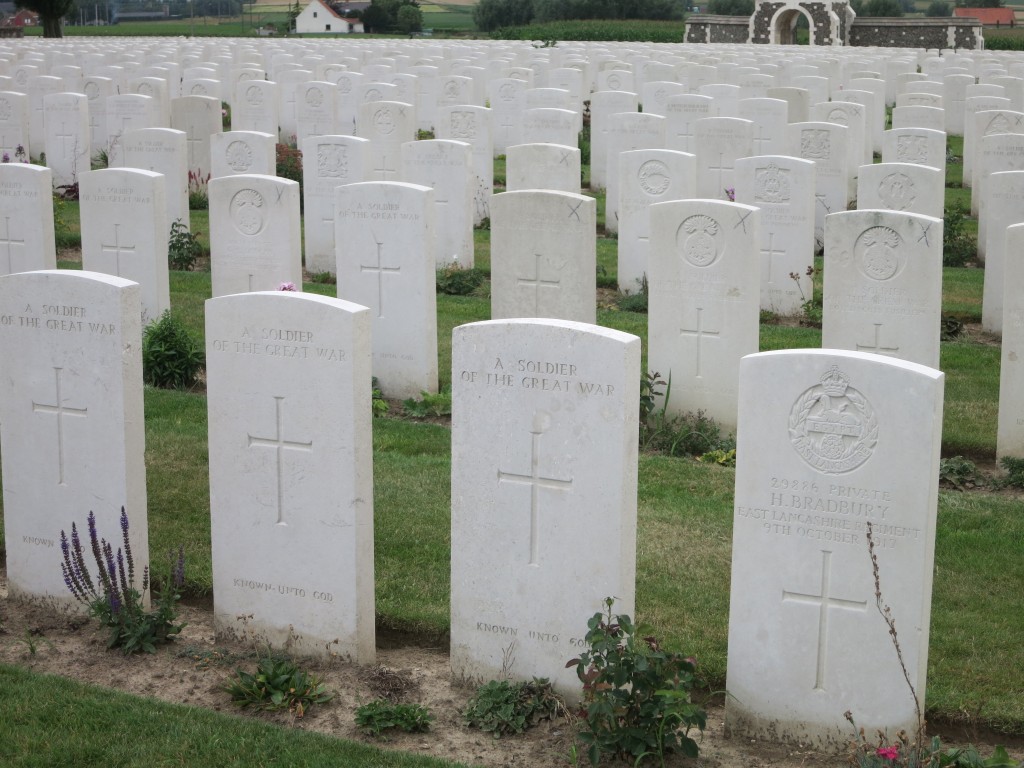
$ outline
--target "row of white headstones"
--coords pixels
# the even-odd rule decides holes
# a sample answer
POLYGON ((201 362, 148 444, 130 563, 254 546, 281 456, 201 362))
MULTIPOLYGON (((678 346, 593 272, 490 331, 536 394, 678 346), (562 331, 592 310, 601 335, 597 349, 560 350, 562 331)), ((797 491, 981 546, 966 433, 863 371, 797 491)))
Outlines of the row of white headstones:
MULTIPOLYGON (((881 567, 902 585, 890 601, 897 615, 911 618, 907 667, 923 701, 942 396, 937 334, 941 289, 941 222, 916 214, 874 210, 831 214, 824 222, 827 262, 825 345, 899 354, 930 366, 832 350, 755 355, 761 266, 779 247, 779 221, 801 222, 801 265, 809 263, 819 164, 835 155, 845 131, 828 123, 801 126, 798 143, 815 161, 779 154, 728 164, 724 147, 750 147, 753 128, 727 118, 688 152, 659 149, 619 176, 662 204, 649 212, 650 360, 676 372, 672 394, 689 409, 725 393, 723 424, 740 424, 729 654, 730 728, 737 733, 790 737, 825 745, 843 740, 841 713, 850 708, 867 727, 913 727, 913 702, 903 689, 884 625, 872 611, 865 523, 873 522, 881 567), (734 169, 736 203, 694 199, 702 165, 716 198, 734 169)), ((430 228, 441 183, 355 185, 333 212, 340 294, 369 308, 321 297, 278 293, 233 294, 295 278, 300 261, 297 187, 281 180, 246 175, 210 184, 215 295, 207 312, 214 579, 219 632, 230 632, 238 613, 254 613, 269 640, 282 643, 291 624, 309 654, 337 650, 363 662, 373 658, 373 586, 368 387, 370 374, 415 353, 381 346, 387 307, 399 306, 400 335, 435 321, 412 297, 433 298, 430 228), (276 571, 268 556, 284 547, 304 552, 307 570, 276 571), (383 288, 403 270, 424 277, 397 297, 383 288), (358 296, 343 292, 362 283, 368 290, 358 296), (263 274, 283 261, 288 272, 263 274)), ((564 660, 578 653, 583 622, 609 594, 632 613, 635 575, 636 452, 639 340, 572 320, 593 322, 595 204, 575 193, 522 192, 496 196, 491 204, 493 321, 457 329, 453 345, 452 660, 457 674, 488 677, 511 665, 515 676, 546 675, 579 695, 564 660), (538 313, 567 320, 500 320, 538 313)), ((26 595, 59 595, 63 588, 38 551, 54 547, 54 531, 82 514, 81 498, 105 499, 108 531, 122 502, 132 511, 139 552, 145 552, 140 385, 137 380, 139 289, 116 277, 44 273, 7 277, 0 288, 0 332, 14 372, 0 412, 3 444, 31 445, 24 459, 3 457, 11 590, 26 595), (101 458, 65 446, 109 446, 101 458)), ((161 194, 102 174, 93 189, 83 173, 83 250, 88 221, 113 221, 115 259, 132 216, 97 206, 151 205, 161 194)), ((409 104, 366 105, 371 126, 398 126, 409 104)), ((1020 187, 1007 186, 998 230, 1021 237, 1011 223, 1020 187)), ((339 168, 339 155, 319 138, 316 167, 339 168)), ((905 180, 879 181, 891 202, 907 201, 905 180)), ((350 138, 341 165, 355 165, 361 151, 350 138)), ((903 143, 919 154, 930 136, 903 143)), ((639 133, 626 116, 621 133, 639 133)))

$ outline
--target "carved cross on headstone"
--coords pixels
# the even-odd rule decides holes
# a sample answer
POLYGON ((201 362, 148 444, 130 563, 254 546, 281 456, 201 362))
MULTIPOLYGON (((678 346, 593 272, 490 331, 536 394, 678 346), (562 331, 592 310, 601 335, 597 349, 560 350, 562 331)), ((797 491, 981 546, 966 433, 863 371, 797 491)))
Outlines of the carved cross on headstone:
POLYGON ((831 552, 823 550, 821 584, 820 593, 816 595, 783 590, 782 601, 805 603, 815 605, 819 607, 816 671, 814 690, 824 690, 824 686, 827 669, 828 623, 830 608, 866 612, 867 601, 856 601, 832 597, 830 593, 830 566, 831 552))
POLYGON ((874 338, 872 344, 856 344, 856 351, 861 352, 870 352, 885 355, 894 356, 899 352, 899 347, 882 347, 880 344, 880 333, 883 323, 874 323, 874 338))
POLYGON ((388 175, 397 176, 398 174, 396 169, 388 167, 387 156, 385 152, 381 157, 380 167, 373 169, 374 173, 380 174, 386 182, 388 179, 388 175))
POLYGON ((65 485, 65 468, 64 417, 73 417, 86 418, 88 412, 88 408, 76 408, 64 405, 64 399, 62 395, 61 380, 62 368, 54 367, 56 387, 56 397, 53 404, 38 403, 32 400, 32 411, 39 413, 54 414, 56 417, 58 455, 58 485, 65 485))
POLYGON ((498 470, 498 483, 504 482, 530 486, 531 496, 530 523, 530 554, 529 565, 535 566, 539 565, 539 490, 543 488, 556 491, 571 492, 573 484, 573 478, 561 479, 542 476, 540 468, 540 437, 549 427, 550 415, 538 410, 534 415, 533 423, 530 431, 531 437, 530 474, 519 474, 498 470))
POLYGON ((0 245, 5 246, 6 266, 6 270, 4 274, 9 274, 15 271, 13 264, 13 259, 12 246, 25 247, 25 239, 14 239, 11 234, 10 216, 4 216, 4 231, 3 236, 0 240, 0 245))
POLYGON ((767 283, 772 285, 773 281, 772 277, 773 273, 772 269, 773 257, 775 255, 784 255, 786 252, 780 249, 773 249, 773 243, 774 233, 769 231, 769 241, 767 250, 764 248, 760 249, 760 254, 767 257, 767 283))
POLYGON ((284 483, 283 452, 288 450, 308 453, 312 453, 312 442, 291 441, 284 439, 283 396, 274 396, 275 404, 275 435, 271 437, 259 437, 248 434, 248 447, 261 447, 274 449, 275 454, 277 493, 277 516, 276 525, 287 525, 284 516, 284 483))
POLYGON ((119 230, 120 224, 114 223, 114 244, 101 244, 101 252, 113 253, 115 258, 115 268, 117 276, 124 276, 122 270, 120 259, 122 252, 135 255, 136 246, 121 245, 119 238, 119 230))
POLYGON ((712 171, 718 171, 718 194, 724 196, 726 195, 724 183, 724 171, 734 171, 734 166, 728 166, 723 163, 724 153, 719 153, 718 165, 710 165, 709 168, 712 171))
POLYGON ((544 288, 556 290, 560 290, 560 279, 556 280, 546 280, 541 278, 541 263, 543 258, 541 254, 535 254, 535 263, 534 276, 525 278, 517 278, 517 286, 525 286, 533 290, 533 313, 535 317, 539 314, 540 290, 544 288))
POLYGON ((378 318, 384 318, 384 301, 383 278, 385 274, 393 274, 398 275, 401 271, 401 267, 386 267, 382 265, 382 250, 384 245, 382 241, 378 240, 376 234, 372 234, 376 247, 376 265, 360 265, 360 271, 365 272, 376 273, 377 277, 378 307, 378 318))
POLYGON ((684 336, 692 336, 696 337, 697 349, 695 358, 696 362, 696 378, 702 378, 701 367, 701 349, 704 336, 717 337, 720 335, 720 331, 711 331, 703 327, 703 307, 697 307, 697 327, 693 329, 682 328, 679 333, 684 336))

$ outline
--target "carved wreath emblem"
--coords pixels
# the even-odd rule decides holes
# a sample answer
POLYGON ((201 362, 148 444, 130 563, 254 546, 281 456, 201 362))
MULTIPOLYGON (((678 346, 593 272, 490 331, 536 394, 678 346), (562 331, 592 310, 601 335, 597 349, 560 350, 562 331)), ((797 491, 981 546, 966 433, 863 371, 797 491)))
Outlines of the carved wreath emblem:
POLYGON ((878 195, 888 209, 904 211, 912 205, 916 198, 915 184, 911 178, 902 173, 893 173, 884 177, 879 184, 878 195))
POLYGON ((720 229, 718 222, 706 215, 696 215, 688 218, 683 222, 680 229, 688 234, 683 244, 683 258, 690 264, 700 267, 706 267, 712 265, 719 254, 716 239, 720 229))
POLYGON ((385 106, 376 110, 373 116, 373 125, 378 133, 384 135, 388 135, 394 132, 396 126, 395 120, 390 107, 385 106))
POLYGON ((251 149, 247 143, 241 140, 237 140, 229 143, 225 150, 225 161, 231 169, 237 172, 243 172, 247 170, 251 167, 253 160, 253 154, 251 149))
POLYGON ((319 177, 340 178, 347 177, 348 173, 346 147, 332 144, 322 144, 317 146, 317 165, 319 177))
POLYGON ((248 188, 238 191, 233 197, 230 204, 230 214, 233 222, 238 231, 245 235, 252 236, 259 234, 264 225, 264 201, 262 195, 254 189, 248 188))
POLYGON ((854 249, 861 270, 869 278, 880 281, 888 280, 898 274, 904 263, 901 254, 903 240, 894 229, 884 226, 876 226, 867 229, 857 239, 854 249))
POLYGON ((790 172, 779 168, 776 163, 769 163, 766 167, 755 169, 754 190, 755 202, 776 203, 788 202, 791 198, 791 190, 788 176, 790 172))
POLYGON ((653 196, 660 196, 668 190, 671 180, 669 169, 664 163, 658 160, 649 160, 641 165, 637 174, 638 183, 646 194, 653 196))
POLYGON ((913 164, 925 164, 927 160, 927 144, 926 137, 918 135, 898 136, 896 151, 898 161, 913 164))
POLYGON ((470 138, 475 138, 476 134, 476 115, 470 111, 452 111, 450 118, 450 129, 451 137, 455 139, 470 138))
POLYGON ((208 95, 208 91, 205 85, 201 83, 194 83, 190 90, 190 95, 208 95))
POLYGON ((352 81, 351 77, 346 76, 342 76, 337 79, 336 84, 340 93, 350 93, 352 89, 352 81))
POLYGON ((311 107, 316 108, 322 105, 324 98, 323 91, 317 87, 307 89, 305 96, 306 103, 311 107))
POLYGON ((849 385, 849 376, 833 365, 821 378, 819 384, 811 387, 801 394, 792 407, 788 425, 791 442, 797 452, 812 468, 827 474, 838 474, 850 471, 860 466, 870 458, 877 443, 878 431, 877 419, 869 402, 861 393, 849 385))
POLYGON ((246 99, 249 104, 253 106, 260 106, 263 102, 263 94, 262 89, 254 85, 246 88, 246 99))

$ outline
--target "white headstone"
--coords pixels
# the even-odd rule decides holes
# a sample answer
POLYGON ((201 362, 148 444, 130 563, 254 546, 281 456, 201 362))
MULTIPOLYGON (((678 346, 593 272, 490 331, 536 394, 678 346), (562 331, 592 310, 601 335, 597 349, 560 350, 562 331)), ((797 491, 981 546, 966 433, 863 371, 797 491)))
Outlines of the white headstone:
POLYGON ((806 122, 789 125, 790 155, 814 161, 816 165, 815 210, 815 226, 816 236, 819 240, 823 239, 824 221, 827 214, 846 210, 848 204, 850 167, 847 146, 847 128, 838 124, 825 122, 806 122))
POLYGON ((257 131, 271 134, 277 139, 279 127, 279 113, 277 84, 271 81, 255 80, 245 80, 238 83, 236 87, 236 96, 232 106, 231 119, 231 130, 257 131))
POLYGON ((942 268, 943 220, 926 216, 882 210, 859 210, 832 214, 826 218, 822 340, 822 348, 843 349, 885 355, 935 367, 939 364, 942 268))
POLYGON ((162 174, 134 168, 117 168, 83 172, 79 177, 82 259, 84 269, 129 279, 140 285, 143 324, 157 320, 170 307, 168 265, 168 243, 170 224, 167 219, 165 179, 162 174))
POLYGON ((368 152, 370 165, 367 178, 377 181, 396 181, 400 178, 401 144, 415 139, 416 121, 413 106, 399 102, 380 101, 361 104, 358 111, 358 135, 371 141, 368 152))
POLYGON ((697 120, 694 126, 697 167, 697 196, 705 199, 728 200, 729 190, 734 190, 735 162, 739 157, 751 156, 753 149, 753 123, 748 120, 726 117, 710 117, 697 120))
POLYGON ((883 132, 882 163, 906 163, 929 166, 944 171, 946 163, 946 134, 941 131, 919 128, 900 128, 883 132))
POLYGON ((340 186, 366 180, 368 140, 352 136, 309 136, 301 146, 303 170, 303 214, 305 267, 311 273, 336 272, 335 215, 335 189, 340 186))
POLYGON ((211 180, 209 187, 209 207, 212 296, 216 296, 251 291, 277 290, 282 283, 293 283, 300 288, 302 283, 299 184, 294 181, 264 175, 234 175, 211 180))
POLYGON ((1004 286, 999 402, 996 454, 999 458, 1006 456, 1024 459, 1024 291, 1020 290, 1024 283, 1024 260, 1020 256, 1024 251, 1024 223, 1007 227, 1004 253, 1014 255, 1004 260, 1003 279, 1004 286))
POLYGON ((398 399, 419 397, 422 392, 438 392, 438 378, 436 314, 436 274, 433 256, 434 224, 433 189, 402 182, 364 182, 336 188, 336 218, 337 280, 339 297, 367 306, 371 309, 373 359, 372 370, 385 396, 398 399))
POLYGON ((56 93, 46 95, 43 100, 45 138, 43 144, 46 155, 47 165, 53 173, 54 187, 70 186, 76 183, 81 172, 90 170, 90 140, 87 96, 75 93, 56 93))
POLYGON ((649 339, 648 368, 672 383, 667 409, 672 413, 704 411, 726 431, 736 428, 737 374, 740 358, 757 351, 759 334, 760 264, 759 210, 752 206, 716 200, 697 199, 659 203, 651 207, 651 235, 649 267, 649 339))
POLYGON ((596 321, 596 201, 592 198, 571 193, 539 190, 523 190, 495 195, 492 199, 491 244, 491 315, 493 319, 532 317, 554 318, 592 323, 596 321))
POLYGON ((921 214, 937 218, 943 218, 945 190, 943 172, 929 166, 900 163, 882 163, 861 166, 857 192, 857 208, 862 209, 883 209, 921 214))
POLYGON ((0 91, 0 157, 6 157, 6 162, 13 163, 20 162, 17 154, 20 146, 24 161, 28 162, 31 156, 31 140, 29 114, 29 102, 26 94, 9 91, 0 91))
POLYGON ((490 204, 494 183, 494 144, 492 134, 492 111, 487 108, 469 105, 439 108, 435 132, 436 138, 463 141, 470 144, 474 177, 473 194, 473 225, 477 226, 490 215, 490 204))
POLYGON ((141 311, 138 285, 118 277, 78 271, 41 271, 0 277, 0 357, 4 362, 4 374, 0 379, 0 441, 6 447, 2 454, 4 521, 8 588, 12 598, 52 598, 64 604, 74 603, 59 572, 61 529, 69 535, 75 522, 84 546, 88 548, 87 515, 95 512, 97 532, 118 547, 121 508, 128 513, 131 551, 137 564, 148 563, 148 545, 141 348, 141 311))
POLYGON ((454 676, 475 679, 549 677, 559 692, 578 700, 581 685, 566 661, 579 653, 587 621, 610 595, 616 597, 615 610, 633 614, 635 586, 637 447, 640 365, 640 339, 618 331, 564 320, 516 320, 480 322, 456 328, 453 335, 452 524, 451 664, 454 676), (578 552, 604 552, 602 557, 569 557, 564 544, 570 539, 578 552))
POLYGON ((528 189, 539 189, 560 191, 579 194, 581 187, 581 153, 578 148, 561 145, 540 143, 513 145, 506 149, 506 191, 516 191, 528 189))
POLYGON ((52 175, 49 168, 24 163, 0 163, 0 228, 0 275, 35 270, 56 269, 56 254, 52 196, 52 175))
POLYGON ((726 730, 731 737, 800 743, 821 750, 838 751, 849 746, 851 731, 842 714, 849 710, 867 733, 916 731, 915 704, 924 709, 943 403, 943 373, 913 363, 836 350, 786 350, 749 356, 740 368, 740 427, 738 435, 727 675, 726 730), (870 522, 884 603, 891 608, 905 664, 902 671, 887 625, 875 603, 875 584, 865 536, 870 522), (906 688, 904 670, 915 688, 917 703, 906 688))
POLYGON ((985 193, 979 225, 979 247, 984 237, 985 259, 982 316, 983 329, 1001 335, 1005 312, 1003 303, 1008 293, 1021 290, 1019 285, 1010 285, 1005 278, 1005 265, 1010 258, 1019 259, 1020 254, 1005 251, 1007 227, 1024 222, 1024 171, 1016 170, 991 174, 985 181, 985 193))
POLYGON ((211 179, 240 174, 257 174, 271 176, 276 176, 276 143, 274 135, 255 131, 230 131, 214 133, 209 138, 210 169, 211 179))
POLYGON ((427 140, 404 143, 401 148, 402 178, 408 182, 432 188, 434 211, 434 262, 437 268, 454 264, 462 268, 472 268, 474 263, 473 219, 473 197, 476 187, 476 179, 472 166, 472 149, 466 142, 447 140, 427 140))
POLYGON ((184 132, 166 128, 152 128, 130 131, 122 136, 120 157, 123 167, 138 168, 162 174, 165 178, 165 201, 169 228, 179 219, 186 228, 190 228, 189 191, 187 172, 187 149, 186 136, 184 132))
POLYGON ((370 397, 370 323, 367 308, 332 298, 289 292, 260 292, 214 298, 206 302, 206 359, 209 424, 211 542, 216 633, 233 637, 241 631, 237 616, 252 615, 245 626, 270 646, 308 656, 343 656, 364 664, 375 660, 374 627, 373 499, 370 397), (283 551, 301 552, 301 557, 279 557, 283 551))

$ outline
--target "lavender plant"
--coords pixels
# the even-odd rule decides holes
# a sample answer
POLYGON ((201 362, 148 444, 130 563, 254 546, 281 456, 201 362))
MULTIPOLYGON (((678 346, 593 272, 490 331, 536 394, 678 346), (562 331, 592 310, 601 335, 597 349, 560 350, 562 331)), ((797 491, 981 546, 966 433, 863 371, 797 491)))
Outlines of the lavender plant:
POLYGON ((136 589, 135 566, 129 538, 129 523, 126 511, 122 506, 120 521, 123 545, 114 551, 112 544, 98 534, 94 513, 90 511, 87 520, 90 550, 97 567, 95 580, 90 573, 76 524, 72 523, 70 540, 63 529, 60 536, 63 559, 61 567, 65 584, 76 600, 86 606, 90 614, 110 630, 107 648, 121 648, 125 655, 142 651, 153 653, 156 645, 168 642, 185 627, 185 623, 175 624, 180 591, 184 583, 185 559, 183 547, 168 553, 168 568, 159 593, 153 595, 154 610, 146 611, 145 596, 150 587, 150 573, 148 564, 143 569, 140 589, 136 589))

